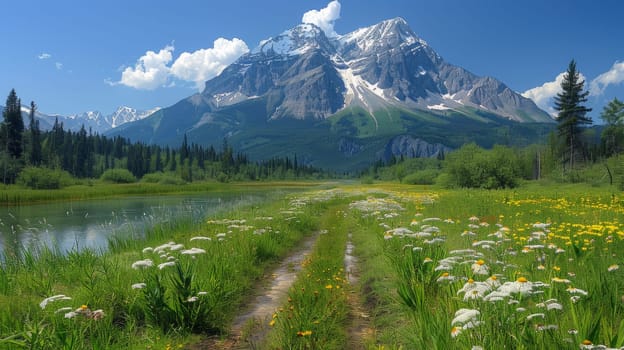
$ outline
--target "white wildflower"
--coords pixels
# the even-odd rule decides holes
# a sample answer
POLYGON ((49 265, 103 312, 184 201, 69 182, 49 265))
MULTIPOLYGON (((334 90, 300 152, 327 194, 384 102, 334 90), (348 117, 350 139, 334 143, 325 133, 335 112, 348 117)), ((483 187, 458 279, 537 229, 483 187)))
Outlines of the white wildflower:
POLYGON ((72 298, 62 294, 58 294, 60 295, 56 295, 46 298, 39 304, 42 309, 45 309, 48 303, 60 300, 72 300, 70 299, 72 298))
POLYGON ((175 266, 176 262, 174 261, 170 261, 168 262, 162 263, 158 265, 158 268, 161 270, 165 268, 165 267, 174 266, 175 266))
POLYGON ((198 236, 190 238, 190 241, 201 240, 205 240, 209 241, 212 239, 209 237, 201 236, 198 236))
POLYGON ((139 283, 132 284, 132 289, 141 289, 146 287, 147 286, 146 283, 141 283, 143 282, 139 283))
POLYGON ((181 254, 186 255, 193 255, 200 254, 204 254, 207 252, 203 249, 194 247, 192 248, 187 250, 183 250, 182 249, 181 254))
POLYGON ((471 321, 476 321, 478 316, 480 315, 480 311, 475 309, 469 309, 461 308, 456 312, 454 316, 455 316, 451 323, 451 325, 455 326, 456 325, 463 325, 471 321))

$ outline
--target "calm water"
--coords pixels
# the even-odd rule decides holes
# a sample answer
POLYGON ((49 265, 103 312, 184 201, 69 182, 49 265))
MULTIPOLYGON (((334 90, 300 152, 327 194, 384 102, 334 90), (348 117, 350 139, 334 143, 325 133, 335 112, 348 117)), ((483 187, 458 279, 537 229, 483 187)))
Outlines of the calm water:
POLYGON ((234 195, 221 193, 204 195, 127 197, 122 199, 96 200, 29 205, 17 207, 0 207, 0 256, 7 252, 11 253, 39 246, 57 247, 63 252, 87 248, 106 249, 108 244, 107 239, 115 234, 125 234, 135 236, 142 236, 147 228, 157 223, 173 219, 188 218, 198 221, 219 211, 233 208, 237 206, 254 203, 266 198, 268 194, 238 194, 234 195))

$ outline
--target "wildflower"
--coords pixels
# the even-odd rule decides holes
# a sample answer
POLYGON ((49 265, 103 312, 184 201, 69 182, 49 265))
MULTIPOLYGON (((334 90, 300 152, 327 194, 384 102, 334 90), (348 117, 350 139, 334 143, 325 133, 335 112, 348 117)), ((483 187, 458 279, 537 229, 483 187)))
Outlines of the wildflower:
POLYGON ((131 285, 132 289, 141 289, 146 287, 147 286, 146 283, 136 283, 131 285))
POLYGON ((430 257, 426 257, 423 261, 423 263, 430 263, 434 261, 430 258, 430 257))
POLYGON ((151 247, 147 247, 142 250, 142 251, 145 255, 145 253, 149 253, 153 252, 154 249, 151 247))
POLYGON ((451 275, 447 272, 444 272, 437 280, 437 282, 451 282, 455 280, 456 278, 456 277, 451 275))
POLYGON ((458 336, 462 331, 462 329, 461 327, 453 326, 451 330, 451 336, 454 338, 458 336))
POLYGON ((197 296, 191 296, 193 297, 189 297, 186 301, 190 303, 195 302, 199 299, 198 298, 197 296))
POLYGON ((174 261, 167 261, 169 262, 162 263, 158 265, 158 268, 161 270, 165 268, 165 267, 174 266, 175 266, 176 262, 174 261))
POLYGON ((538 267, 537 265, 537 270, 541 270, 541 271, 545 270, 545 266, 543 265, 539 265, 538 267))
POLYGON ((334 287, 330 284, 329 284, 324 287, 327 289, 331 289, 334 287))
POLYGON ((269 326, 272 327, 275 325, 276 321, 277 320, 273 319, 269 322, 269 326))
POLYGON ((590 340, 586 339, 582 341, 581 344, 580 348, 583 349, 593 349, 593 344, 590 340))
POLYGON ((543 313, 537 313, 529 315, 525 318, 528 320, 532 320, 534 318, 539 317, 543 319, 544 317, 545 319, 545 314, 543 313))
POLYGON ((88 315, 88 317, 95 320, 99 320, 103 318, 105 315, 103 311, 104 310, 99 309, 92 312, 88 315))
POLYGON ((470 309, 460 308, 455 314, 455 318, 451 321, 451 325, 455 326, 456 325, 464 325, 468 323, 473 321, 477 321, 477 317, 480 315, 480 311, 475 309, 470 309))
POLYGON ((64 318, 70 319, 78 315, 79 314, 73 311, 70 312, 66 313, 64 316, 64 318))
POLYGON ((471 216, 469 219, 469 221, 476 222, 480 221, 479 220, 479 218, 475 216, 471 216))
POLYGON ((207 295, 208 293, 204 291, 201 291, 196 294, 199 296, 207 295))
POLYGON ((59 300, 71 300, 71 297, 68 297, 62 294, 59 294, 45 299, 39 304, 42 309, 45 309, 48 303, 53 302, 59 300))
POLYGON ((588 295, 588 292, 584 290, 578 288, 572 287, 568 287, 567 290, 570 294, 580 294, 586 296, 588 295))
POLYGON ((55 314, 68 311, 72 310, 72 308, 70 307, 65 307, 61 308, 55 311, 55 314))
POLYGON ((609 271, 607 272, 611 272, 616 270, 619 269, 619 265, 615 264, 611 265, 610 265, 607 270, 609 271))
POLYGON ((145 260, 140 260, 133 263, 132 266, 133 269, 139 269, 153 266, 153 261, 150 259, 143 259, 145 260))
POLYGON ((199 240, 205 240, 209 241, 212 239, 209 237, 201 236, 198 236, 190 238, 190 241, 199 240))
POLYGON ((568 284, 572 282, 568 279, 565 279, 557 277, 553 277, 551 281, 555 283, 563 283, 568 284))
POLYGON ((489 273, 489 268, 482 259, 479 259, 471 266, 472 272, 477 275, 488 275, 489 273))
POLYGON ((192 255, 201 254, 205 254, 206 252, 204 249, 198 248, 193 247, 193 248, 187 250, 183 250, 182 249, 181 254, 186 255, 192 255))

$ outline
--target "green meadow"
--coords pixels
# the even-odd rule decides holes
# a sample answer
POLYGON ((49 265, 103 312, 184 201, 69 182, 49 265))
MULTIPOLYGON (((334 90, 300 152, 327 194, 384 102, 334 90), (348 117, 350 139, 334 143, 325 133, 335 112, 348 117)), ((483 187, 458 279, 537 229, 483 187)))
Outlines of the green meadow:
POLYGON ((204 218, 199 224, 184 220, 164 222, 150 229, 143 240, 111 240, 106 252, 85 251, 60 254, 52 247, 29 252, 3 260, 0 272, 0 349, 198 349, 209 340, 213 348, 296 349, 498 349, 540 349, 619 348, 624 346, 624 269, 621 252, 624 247, 624 197, 611 187, 591 187, 584 185, 531 185, 512 190, 442 190, 428 187, 383 183, 364 185, 328 183, 323 186, 291 188, 292 192, 276 199, 204 218), (232 323, 274 277, 274 268, 307 239, 316 240, 279 306, 235 336, 232 323), (356 266, 345 266, 346 245, 350 244, 356 266), (262 336, 253 337, 259 328, 262 336))

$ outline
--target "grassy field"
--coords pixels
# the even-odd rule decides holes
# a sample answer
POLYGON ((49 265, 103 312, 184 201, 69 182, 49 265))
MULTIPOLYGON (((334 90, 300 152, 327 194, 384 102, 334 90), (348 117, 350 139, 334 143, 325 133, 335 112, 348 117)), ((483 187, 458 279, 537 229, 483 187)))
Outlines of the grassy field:
POLYGON ((316 232, 318 239, 282 306, 274 312, 267 337, 257 348, 276 349, 341 349, 345 347, 376 349, 539 349, 618 348, 624 346, 624 281, 621 252, 624 247, 624 197, 614 189, 577 186, 533 186, 507 191, 439 190, 393 184, 355 185, 330 185, 320 190, 302 191, 279 200, 206 219, 200 226, 178 221, 151 229, 145 241, 118 241, 102 256, 89 251, 60 256, 49 251, 37 252, 6 263, 0 270, 0 348, 61 349, 182 349, 210 336, 225 336, 234 317, 254 287, 261 283, 273 266, 306 237, 316 232), (347 240, 351 239, 358 262, 357 283, 350 284, 343 263, 347 240), (352 330, 353 310, 365 310, 366 334, 352 330))

